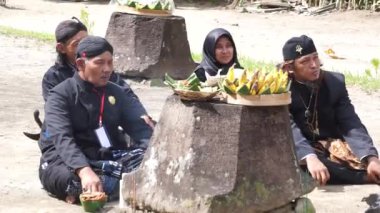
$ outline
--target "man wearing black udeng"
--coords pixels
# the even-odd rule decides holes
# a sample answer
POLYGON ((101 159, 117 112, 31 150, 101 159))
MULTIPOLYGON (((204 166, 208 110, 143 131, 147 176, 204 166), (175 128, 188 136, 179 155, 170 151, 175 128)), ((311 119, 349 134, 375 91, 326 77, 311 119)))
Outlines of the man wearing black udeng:
MULTIPOLYGON (((72 77, 77 70, 76 63, 76 50, 79 42, 84 38, 88 36, 88 34, 86 26, 76 18, 74 16, 72 19, 63 21, 59 23, 55 30, 56 44, 57 58, 55 63, 48 70, 44 75, 42 82, 42 91, 44 100, 46 101, 50 90, 60 83, 68 78, 72 77)), ((123 88, 125 94, 136 106, 140 108, 145 111, 141 115, 146 122, 153 128, 154 125, 153 122, 138 98, 134 93, 128 84, 117 74, 113 72, 109 80, 113 82, 123 88)))
POLYGON ((129 172, 138 167, 149 142, 153 130, 140 115, 145 111, 140 107, 136 106, 131 99, 126 96, 122 88, 109 81, 113 68, 113 48, 104 38, 88 36, 80 42, 76 51, 76 65, 78 70, 73 77, 67 79, 50 90, 45 107, 45 122, 43 126, 39 144, 42 154, 39 172, 41 182, 44 188, 51 194, 70 203, 77 202, 80 192, 105 192, 109 195, 117 192, 117 185, 123 172, 129 172), (128 148, 125 140, 119 136, 119 126, 137 143, 133 148, 128 148))
POLYGON ((350 101, 346 88, 343 74, 325 71, 320 69, 321 64, 316 48, 312 39, 304 35, 299 37, 294 37, 288 40, 283 47, 283 56, 284 58, 283 69, 288 71, 292 79, 291 92, 292 98, 292 102, 290 106, 291 123, 297 156, 301 164, 305 168, 309 171, 313 178, 322 185, 326 183, 334 184, 356 184, 375 183, 380 184, 380 163, 377 150, 373 145, 373 142, 366 129, 355 112, 354 108, 350 101))

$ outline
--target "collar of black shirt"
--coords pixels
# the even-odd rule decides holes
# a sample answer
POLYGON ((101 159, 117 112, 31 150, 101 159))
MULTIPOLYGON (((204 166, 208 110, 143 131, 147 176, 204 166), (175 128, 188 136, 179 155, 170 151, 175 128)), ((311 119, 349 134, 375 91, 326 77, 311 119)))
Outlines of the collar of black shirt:
POLYGON ((100 92, 100 90, 104 90, 104 87, 100 88, 96 88, 93 84, 84 80, 80 77, 78 72, 75 72, 73 77, 81 88, 83 90, 87 92, 93 92, 95 91, 100 92))

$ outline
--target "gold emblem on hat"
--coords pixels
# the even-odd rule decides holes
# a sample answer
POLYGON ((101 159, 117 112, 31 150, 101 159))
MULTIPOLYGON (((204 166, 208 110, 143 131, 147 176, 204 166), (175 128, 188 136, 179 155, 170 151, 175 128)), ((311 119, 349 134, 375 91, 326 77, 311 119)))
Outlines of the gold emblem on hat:
POLYGON ((116 102, 116 100, 114 96, 110 96, 109 95, 108 100, 111 105, 114 105, 116 102))
POLYGON ((301 45, 298 44, 296 47, 296 52, 298 52, 301 56, 302 52, 303 48, 302 49, 301 45))

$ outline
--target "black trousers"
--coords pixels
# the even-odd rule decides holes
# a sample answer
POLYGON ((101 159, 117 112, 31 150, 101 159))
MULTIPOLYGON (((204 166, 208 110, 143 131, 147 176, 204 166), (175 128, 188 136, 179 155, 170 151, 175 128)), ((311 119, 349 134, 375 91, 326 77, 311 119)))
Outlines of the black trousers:
POLYGON ((327 184, 369 184, 367 176, 367 171, 363 170, 355 170, 329 160, 327 157, 323 156, 318 156, 319 160, 326 166, 330 174, 330 178, 327 184))
MULTIPOLYGON (((326 166, 328 170, 330 175, 330 179, 328 180, 327 184, 371 184, 368 182, 367 173, 365 170, 355 170, 342 165, 337 163, 330 160, 325 156, 323 155, 317 154, 318 157, 321 162, 326 166)), ((307 168, 305 164, 302 168, 307 171, 307 168)))
POLYGON ((69 184, 75 181, 79 183, 81 182, 80 178, 64 164, 62 160, 58 158, 57 160, 48 164, 41 162, 39 169, 39 177, 44 189, 52 196, 56 197, 63 200, 67 197, 67 191, 69 184))

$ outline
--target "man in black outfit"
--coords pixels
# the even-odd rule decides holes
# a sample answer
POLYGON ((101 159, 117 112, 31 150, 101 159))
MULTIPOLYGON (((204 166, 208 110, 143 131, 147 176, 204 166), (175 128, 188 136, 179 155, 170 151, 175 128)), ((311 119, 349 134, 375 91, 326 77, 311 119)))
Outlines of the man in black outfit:
POLYGON ((294 37, 288 40, 283 47, 283 56, 284 58, 283 69, 289 72, 292 80, 291 90, 292 102, 289 109, 291 114, 291 123, 297 156, 300 162, 310 173, 314 179, 322 185, 327 183, 334 184, 356 184, 375 183, 380 184, 380 162, 378 158, 378 153, 366 129, 355 112, 354 108, 349 99, 345 84, 344 75, 339 73, 325 71, 320 69, 321 64, 313 40, 305 35, 298 37, 294 37))
MULTIPOLYGON (((44 75, 42 82, 42 91, 44 100, 46 101, 50 90, 60 83, 68 78, 72 77, 77 70, 75 60, 76 62, 76 49, 79 42, 88 35, 86 26, 76 18, 74 16, 72 19, 63 21, 59 23, 55 31, 56 43, 57 58, 55 64, 49 68, 47 72, 44 75)), ((128 84, 117 74, 113 71, 109 80, 113 82, 123 88, 124 92, 128 98, 130 98, 133 104, 145 111, 142 116, 145 121, 146 121, 153 129, 154 125, 143 106, 128 84)))
MULTIPOLYGON (((44 75, 42 82, 42 93, 45 103, 46 101, 50 90, 68 78, 72 77, 77 70, 75 62, 76 58, 76 49, 79 42, 88 35, 86 26, 77 19, 74 17, 70 20, 61 21, 55 30, 57 58, 54 65, 50 67, 44 75)), ((113 82, 122 87, 126 96, 131 99, 132 103, 144 111, 141 116, 153 129, 154 127, 154 122, 147 113, 143 105, 127 83, 117 74, 113 72, 110 77, 110 81, 113 82)), ((33 140, 39 140, 39 134, 23 132, 27 137, 33 140)), ((42 123, 39 117, 39 112, 37 109, 34 113, 34 119, 41 128, 42 123)), ((124 135, 120 133, 120 137, 124 137, 124 135)))
POLYGON ((85 192, 104 192, 109 195, 116 193, 122 173, 131 171, 137 168, 143 159, 143 155, 148 145, 153 130, 140 116, 146 111, 134 103, 132 99, 125 95, 125 91, 119 86, 109 81, 113 71, 113 47, 103 38, 92 36, 87 36, 80 42, 76 51, 77 58, 76 63, 78 70, 73 77, 65 80, 50 90, 45 105, 45 120, 40 137, 39 144, 42 154, 39 172, 40 179, 44 189, 53 195, 70 203, 76 202, 80 193, 85 192), (135 147, 127 147, 126 141, 119 137, 119 126, 135 141, 135 147))

